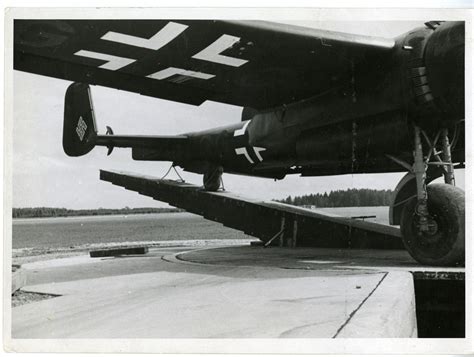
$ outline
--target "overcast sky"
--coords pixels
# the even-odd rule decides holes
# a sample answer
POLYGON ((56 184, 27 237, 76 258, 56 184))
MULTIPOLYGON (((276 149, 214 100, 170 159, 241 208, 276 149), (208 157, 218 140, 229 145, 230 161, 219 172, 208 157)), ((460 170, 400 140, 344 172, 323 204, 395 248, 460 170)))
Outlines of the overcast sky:
MULTIPOLYGON (((128 171, 161 177, 171 165, 167 162, 136 162, 131 159, 130 149, 115 149, 111 156, 106 156, 106 148, 98 147, 86 156, 75 158, 66 156, 62 148, 62 127, 65 91, 71 82, 15 71, 14 76, 13 168, 13 207, 24 207, 41 206, 75 208, 168 206, 162 203, 99 180, 99 169, 110 169, 128 171)), ((241 108, 207 101, 199 107, 181 104, 117 90, 93 86, 92 93, 99 132, 105 133, 105 125, 110 125, 116 134, 170 135, 210 128, 240 121, 241 108)), ((262 199, 268 199, 350 188, 393 189, 403 174, 348 175, 316 178, 304 178, 291 175, 280 181, 224 174, 224 182, 227 190, 246 196, 262 199)), ((393 22, 389 23, 371 22, 299 22, 302 26, 392 38, 422 24, 418 22, 393 22)), ((202 177, 185 171, 182 175, 186 181, 201 185, 202 177)), ((463 172, 457 175, 458 184, 464 187, 463 172)))

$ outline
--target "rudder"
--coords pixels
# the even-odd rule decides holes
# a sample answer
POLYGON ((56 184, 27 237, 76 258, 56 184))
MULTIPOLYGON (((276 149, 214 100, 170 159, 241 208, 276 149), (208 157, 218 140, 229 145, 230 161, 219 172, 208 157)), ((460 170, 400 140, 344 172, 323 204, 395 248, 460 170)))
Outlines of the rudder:
POLYGON ((73 83, 68 88, 66 92, 65 99, 64 124, 63 129, 63 149, 67 155, 75 157, 84 155, 91 151, 94 147, 96 142, 97 132, 89 84, 80 83, 73 83))

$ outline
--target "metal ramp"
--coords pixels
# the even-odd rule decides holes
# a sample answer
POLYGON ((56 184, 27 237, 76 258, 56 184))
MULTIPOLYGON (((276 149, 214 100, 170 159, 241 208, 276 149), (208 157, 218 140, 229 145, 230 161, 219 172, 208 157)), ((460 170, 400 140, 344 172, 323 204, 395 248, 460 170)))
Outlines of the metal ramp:
POLYGON ((131 173, 100 170, 100 179, 121 187, 169 204, 195 214, 258 238, 264 242, 286 247, 307 246, 331 248, 378 249, 404 249, 399 228, 368 222, 354 220, 349 218, 329 216, 306 209, 275 202, 260 201, 237 196, 227 192, 208 192, 195 185, 131 173))

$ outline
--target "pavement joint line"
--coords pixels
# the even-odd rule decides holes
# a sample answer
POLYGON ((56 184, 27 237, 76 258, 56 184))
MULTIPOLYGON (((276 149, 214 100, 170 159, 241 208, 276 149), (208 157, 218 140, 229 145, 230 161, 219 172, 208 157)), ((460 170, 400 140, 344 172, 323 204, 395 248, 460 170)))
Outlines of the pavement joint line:
POLYGON ((354 316, 357 312, 373 294, 381 284, 386 277, 390 273, 386 272, 385 272, 383 276, 373 289, 362 301, 354 311, 352 311, 347 320, 341 325, 332 338, 336 338, 338 335, 350 321, 354 316))

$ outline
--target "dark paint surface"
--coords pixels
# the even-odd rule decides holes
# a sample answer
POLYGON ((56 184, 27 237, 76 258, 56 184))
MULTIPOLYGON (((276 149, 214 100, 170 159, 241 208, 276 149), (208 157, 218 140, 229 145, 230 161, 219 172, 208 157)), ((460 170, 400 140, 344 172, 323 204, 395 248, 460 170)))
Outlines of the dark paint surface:
MULTIPOLYGON (((88 151, 92 145, 131 147, 133 160, 171 161, 189 171, 205 174, 222 165, 225 172, 280 179, 289 174, 316 176, 355 173, 371 173, 405 171, 403 167, 386 157, 392 155, 411 164, 413 145, 413 124, 419 125, 432 137, 441 127, 449 127, 452 137, 456 131, 459 137, 453 156, 453 162, 464 162, 464 90, 464 22, 433 22, 390 40, 251 21, 236 22, 216 21, 172 21, 188 27, 171 41, 157 51, 138 46, 100 39, 111 31, 138 39, 149 39, 171 22, 167 20, 15 20, 14 69, 65 79, 107 86, 187 103, 197 104, 210 100, 258 109, 245 111, 248 127, 242 129, 244 122, 223 128, 171 137, 98 136, 94 133, 73 151, 74 156, 88 151), (248 62, 235 66, 198 59, 192 56, 211 46, 224 35, 240 39, 218 55, 248 62), (134 59, 133 63, 114 70, 98 68, 108 61, 73 55, 81 50, 134 59), (175 67, 214 75, 209 80, 175 75, 160 81, 146 76, 171 67, 175 67)), ((79 125, 75 117, 70 116, 64 121, 69 133, 79 125)), ((73 105, 93 110, 81 101, 73 105)))

